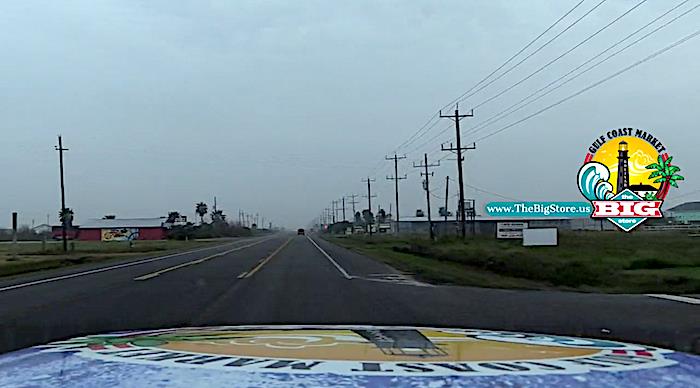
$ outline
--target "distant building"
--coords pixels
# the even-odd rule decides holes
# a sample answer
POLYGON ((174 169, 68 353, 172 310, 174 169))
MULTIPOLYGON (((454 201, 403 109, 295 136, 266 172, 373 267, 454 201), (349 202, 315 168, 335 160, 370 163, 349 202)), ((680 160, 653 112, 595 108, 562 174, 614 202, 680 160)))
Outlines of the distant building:
POLYGON ((53 230, 52 229, 51 225, 47 224, 41 224, 33 227, 32 230, 34 233, 39 234, 49 233, 53 230))
POLYGON ((693 202, 688 202, 677 205, 671 208, 664 211, 664 216, 672 221, 677 223, 688 224, 700 224, 700 201, 695 201, 693 202))
POLYGON ((167 235, 167 229, 164 224, 165 218, 135 218, 131 219, 89 219, 80 226, 79 231, 78 238, 83 241, 119 241, 142 240, 158 240, 165 239, 167 235))

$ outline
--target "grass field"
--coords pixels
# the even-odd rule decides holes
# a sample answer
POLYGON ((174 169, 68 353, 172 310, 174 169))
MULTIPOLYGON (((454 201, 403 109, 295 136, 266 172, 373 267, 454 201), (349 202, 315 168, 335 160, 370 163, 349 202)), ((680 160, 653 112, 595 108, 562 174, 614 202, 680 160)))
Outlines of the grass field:
POLYGON ((496 240, 491 237, 476 237, 464 242, 454 238, 436 242, 420 237, 394 237, 388 236, 360 237, 326 237, 331 241, 381 260, 401 270, 415 274, 417 278, 428 282, 503 288, 560 289, 588 291, 645 293, 700 293, 700 239, 683 233, 657 232, 638 232, 627 234, 615 232, 560 232, 559 247, 522 247, 520 240, 496 240))
POLYGON ((10 243, 0 243, 0 277, 42 270, 58 268, 75 265, 144 256, 152 256, 164 254, 175 251, 193 249, 221 243, 226 239, 208 239, 204 240, 179 241, 175 240, 135 241, 131 245, 127 242, 73 241, 69 241, 69 253, 65 254, 62 249, 62 242, 49 241, 45 243, 39 242, 21 242, 15 247, 10 243))

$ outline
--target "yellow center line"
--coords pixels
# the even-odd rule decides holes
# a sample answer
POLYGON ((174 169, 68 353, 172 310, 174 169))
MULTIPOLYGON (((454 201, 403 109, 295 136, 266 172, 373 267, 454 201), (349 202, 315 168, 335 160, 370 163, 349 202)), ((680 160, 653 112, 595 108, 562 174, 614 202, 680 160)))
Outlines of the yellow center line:
POLYGON ((284 243, 268 256, 257 263, 256 266, 249 271, 241 273, 238 277, 240 279, 249 278, 255 274, 259 270, 286 246, 292 239, 291 237, 286 241, 284 243))
POLYGON ((233 252, 251 247, 262 243, 273 238, 271 237, 266 239, 260 240, 253 243, 241 246, 205 257, 206 258, 197 259, 174 266, 136 277, 132 280, 137 281, 142 281, 151 279, 161 275, 161 274, 176 270, 185 267, 202 263, 213 258, 220 257, 233 252))

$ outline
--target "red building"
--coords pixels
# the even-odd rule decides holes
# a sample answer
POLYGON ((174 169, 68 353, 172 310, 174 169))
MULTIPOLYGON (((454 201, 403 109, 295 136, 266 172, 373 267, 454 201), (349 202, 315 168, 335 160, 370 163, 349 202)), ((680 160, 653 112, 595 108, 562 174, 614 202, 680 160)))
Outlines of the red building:
POLYGON ((164 226, 165 218, 136 218, 132 219, 91 219, 83 222, 79 229, 78 238, 83 241, 118 241, 141 240, 158 240, 165 239, 167 235, 167 228, 164 226))
MULTIPOLYGON (((60 225, 55 225, 51 227, 51 238, 55 240, 61 240, 63 235, 62 226, 60 225)), ((66 231, 66 239, 71 240, 76 239, 80 228, 76 225, 72 226, 67 228, 66 231)))

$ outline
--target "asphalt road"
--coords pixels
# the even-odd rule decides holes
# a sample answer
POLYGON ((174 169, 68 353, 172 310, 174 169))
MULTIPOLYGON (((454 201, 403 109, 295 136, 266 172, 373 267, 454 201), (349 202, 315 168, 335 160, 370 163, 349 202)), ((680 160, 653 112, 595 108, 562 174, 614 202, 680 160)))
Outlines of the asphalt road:
POLYGON ((187 253, 115 264, 67 269, 0 281, 0 352, 82 335, 115 331, 190 326, 250 324, 378 324, 435 326, 508 330, 617 339, 637 343, 644 343, 700 353, 700 305, 636 295, 611 295, 540 291, 505 290, 421 284, 381 263, 329 243, 317 236, 280 235, 242 239, 226 245, 187 253))

